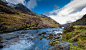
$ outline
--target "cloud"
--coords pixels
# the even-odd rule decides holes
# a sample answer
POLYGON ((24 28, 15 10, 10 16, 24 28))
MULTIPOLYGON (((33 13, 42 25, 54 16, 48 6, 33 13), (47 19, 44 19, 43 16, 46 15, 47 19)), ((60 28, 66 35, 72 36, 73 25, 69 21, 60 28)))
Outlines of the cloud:
POLYGON ((54 12, 58 14, 54 15, 49 15, 52 19, 53 17, 53 19, 61 24, 64 24, 68 21, 72 21, 72 22, 77 20, 83 16, 85 13, 86 15, 86 0, 81 1, 83 0, 72 0, 71 2, 66 5, 62 8, 57 10, 51 11, 53 13, 54 12))
POLYGON ((43 14, 48 16, 51 15, 57 15, 57 13, 53 12, 47 12, 45 13, 43 14))
POLYGON ((27 7, 30 9, 35 8, 37 5, 37 1, 35 0, 30 0, 29 2, 28 0, 27 7))
POLYGON ((22 3, 24 6, 24 1, 26 0, 5 0, 8 2, 15 4, 22 3))
POLYGON ((58 9, 60 7, 56 5, 55 4, 53 9, 58 9))
POLYGON ((35 8, 37 5, 37 1, 42 1, 40 0, 27 0, 29 1, 25 0, 6 0, 7 2, 15 4, 22 3, 24 5, 25 5, 30 9, 35 8))

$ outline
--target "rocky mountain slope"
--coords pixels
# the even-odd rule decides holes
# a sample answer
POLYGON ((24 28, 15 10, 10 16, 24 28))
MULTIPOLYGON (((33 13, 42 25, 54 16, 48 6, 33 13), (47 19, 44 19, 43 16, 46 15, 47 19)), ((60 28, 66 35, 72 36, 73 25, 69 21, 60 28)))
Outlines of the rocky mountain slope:
POLYGON ((2 32, 2 31, 14 31, 14 30, 19 30, 19 29, 40 29, 40 28, 50 28, 50 27, 57 27, 61 25, 53 20, 48 18, 46 18, 42 16, 38 16, 38 15, 33 14, 29 9, 27 9, 24 5, 21 4, 17 4, 17 6, 15 8, 7 5, 7 3, 5 3, 0 0, 0 32, 2 32), (22 8, 21 8, 22 7, 22 8), (21 9, 20 8, 21 8, 21 9))

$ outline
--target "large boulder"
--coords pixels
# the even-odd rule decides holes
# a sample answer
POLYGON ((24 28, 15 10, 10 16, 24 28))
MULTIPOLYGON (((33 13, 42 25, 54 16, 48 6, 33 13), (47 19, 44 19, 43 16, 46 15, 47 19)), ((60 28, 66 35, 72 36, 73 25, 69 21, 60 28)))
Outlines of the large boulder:
POLYGON ((3 44, 1 42, 0 45, 0 49, 3 48, 3 44))
POLYGON ((58 44, 53 47, 52 50, 66 50, 70 49, 71 44, 74 45, 78 45, 76 43, 72 43, 64 42, 59 44, 58 44))

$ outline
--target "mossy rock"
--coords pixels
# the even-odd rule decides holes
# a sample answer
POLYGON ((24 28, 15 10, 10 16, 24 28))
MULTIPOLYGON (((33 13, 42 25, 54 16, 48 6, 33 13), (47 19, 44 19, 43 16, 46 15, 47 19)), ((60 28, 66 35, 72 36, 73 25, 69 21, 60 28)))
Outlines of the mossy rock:
POLYGON ((42 34, 46 34, 46 32, 42 32, 42 34))
POLYGON ((14 31, 16 29, 12 26, 9 26, 7 29, 7 31, 14 31))
POLYGON ((24 34, 24 32, 21 32, 21 34, 24 34))
POLYGON ((44 36, 42 33, 41 37, 43 38, 44 36))
POLYGON ((49 35, 49 39, 53 39, 54 37, 54 36, 51 32, 49 35))
POLYGON ((63 33, 66 33, 66 30, 63 30, 63 33))
POLYGON ((51 41, 50 40, 49 45, 54 46, 60 42, 51 41))

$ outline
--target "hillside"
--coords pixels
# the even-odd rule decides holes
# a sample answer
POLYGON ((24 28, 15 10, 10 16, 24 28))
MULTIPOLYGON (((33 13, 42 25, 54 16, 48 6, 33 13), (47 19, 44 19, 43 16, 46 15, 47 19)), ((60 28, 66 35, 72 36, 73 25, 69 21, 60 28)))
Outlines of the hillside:
POLYGON ((86 25, 86 16, 85 14, 82 18, 72 23, 75 25, 86 25))
MULTIPOLYGON (((69 23, 64 25, 65 29, 63 30, 62 41, 63 42, 64 42, 75 43, 73 42, 77 43, 77 48, 76 46, 72 46, 73 48, 73 50, 86 50, 86 15, 85 15, 80 19, 79 19, 76 21, 72 23, 69 23)), ((72 50, 71 47, 70 50, 72 50)))
MULTIPOLYGON (((20 10, 18 8, 15 9, 16 8, 10 7, 10 6, 6 5, 7 3, 5 3, 0 0, 0 32, 2 32, 2 31, 14 31, 14 30, 19 30, 19 29, 41 29, 41 28, 50 28, 50 27, 57 27, 60 26, 58 23, 51 19, 46 18, 41 16, 37 16, 37 15, 31 13, 31 11, 28 9, 25 10, 25 11, 23 9, 20 9, 20 10), (29 11, 29 13, 26 12, 26 10, 29 11), (25 14, 25 13, 27 13, 25 14), (29 14, 30 13, 30 14, 29 14), (11 29, 11 30, 10 30, 11 29)), ((19 7, 19 6, 18 7, 19 7)), ((26 8, 26 7, 25 7, 26 8)))

